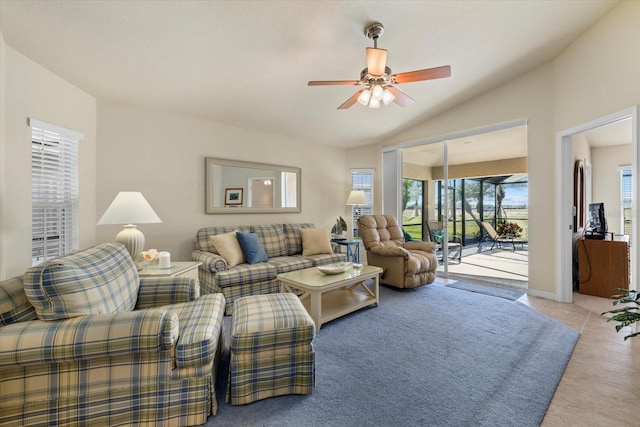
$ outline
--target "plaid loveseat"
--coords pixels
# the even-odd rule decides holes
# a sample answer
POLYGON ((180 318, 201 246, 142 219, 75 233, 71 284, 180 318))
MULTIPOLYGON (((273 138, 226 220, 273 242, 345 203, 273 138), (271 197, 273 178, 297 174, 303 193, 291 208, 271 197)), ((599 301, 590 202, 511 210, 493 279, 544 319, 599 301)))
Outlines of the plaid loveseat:
POLYGON ((22 276, 0 282, 0 426, 123 425, 196 425, 205 423, 209 414, 215 414, 217 409, 215 386, 221 339, 225 301, 221 294, 199 296, 199 280, 191 278, 139 278, 134 264, 124 246, 117 244, 104 244, 44 263, 30 269, 22 276))
POLYGON ((279 292, 279 284, 276 278, 277 274, 344 261, 344 254, 331 253, 302 256, 303 250, 301 229, 310 229, 316 227, 311 223, 289 223, 281 224, 234 226, 222 226, 202 228, 197 231, 195 242, 195 249, 192 254, 193 260, 203 262, 199 268, 199 277, 203 294, 214 293, 222 293, 225 297, 227 314, 232 314, 233 301, 244 296, 275 293, 279 292), (211 240, 211 236, 233 232, 238 231, 256 234, 268 257, 268 261, 254 264, 241 263, 230 268, 224 257, 218 254, 211 240))

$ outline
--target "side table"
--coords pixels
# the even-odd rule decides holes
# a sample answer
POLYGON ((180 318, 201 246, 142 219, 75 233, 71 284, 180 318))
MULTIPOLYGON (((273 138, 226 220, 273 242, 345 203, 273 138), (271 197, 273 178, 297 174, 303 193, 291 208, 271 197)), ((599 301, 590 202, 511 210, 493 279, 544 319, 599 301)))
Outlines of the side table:
POLYGON ((360 241, 352 241, 340 239, 331 239, 331 242, 337 244, 341 246, 346 246, 346 261, 350 261, 356 263, 360 263, 360 251, 359 249, 360 245, 360 241))
POLYGON ((198 267, 203 263, 199 262, 193 262, 189 261, 187 262, 172 262, 170 268, 159 268, 157 264, 150 265, 139 271, 138 274, 141 277, 183 277, 198 278, 198 267))

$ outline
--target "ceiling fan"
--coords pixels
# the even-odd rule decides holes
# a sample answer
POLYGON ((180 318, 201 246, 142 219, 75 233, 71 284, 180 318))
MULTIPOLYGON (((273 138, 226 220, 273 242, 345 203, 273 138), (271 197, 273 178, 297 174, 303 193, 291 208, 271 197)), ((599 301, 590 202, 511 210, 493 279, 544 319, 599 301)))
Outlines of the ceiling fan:
POLYGON ((374 48, 366 48, 366 57, 367 67, 361 71, 359 80, 324 81, 309 81, 307 86, 342 85, 367 86, 357 92, 337 108, 346 109, 358 102, 371 108, 378 108, 381 104, 388 105, 391 101, 403 107, 413 104, 414 100, 393 85, 449 77, 451 73, 450 65, 395 74, 386 65, 387 49, 377 49, 377 39, 383 34, 384 28, 382 24, 376 22, 367 26, 364 31, 366 36, 374 41, 374 48))

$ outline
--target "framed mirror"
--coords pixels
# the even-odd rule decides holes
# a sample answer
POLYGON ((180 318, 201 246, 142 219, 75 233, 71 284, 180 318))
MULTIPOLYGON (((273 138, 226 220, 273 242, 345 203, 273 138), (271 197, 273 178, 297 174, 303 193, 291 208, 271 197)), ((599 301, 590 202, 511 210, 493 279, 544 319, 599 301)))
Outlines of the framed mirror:
POLYGON ((205 210, 207 214, 265 213, 301 213, 301 168, 206 157, 205 162, 205 204, 205 210))

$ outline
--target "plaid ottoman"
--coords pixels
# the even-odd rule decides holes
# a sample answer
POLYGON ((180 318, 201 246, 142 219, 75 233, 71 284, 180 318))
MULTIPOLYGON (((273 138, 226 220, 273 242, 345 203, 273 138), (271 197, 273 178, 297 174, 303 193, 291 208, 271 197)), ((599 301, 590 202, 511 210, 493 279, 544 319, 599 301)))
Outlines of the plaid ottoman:
POLYGON ((289 293, 276 293, 242 297, 234 301, 231 329, 229 380, 226 401, 234 405, 240 405, 271 397, 289 394, 310 394, 315 384, 315 354, 312 343, 315 332, 314 322, 296 295, 289 293))

